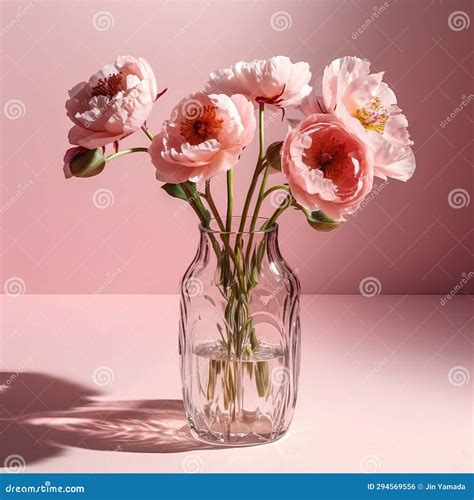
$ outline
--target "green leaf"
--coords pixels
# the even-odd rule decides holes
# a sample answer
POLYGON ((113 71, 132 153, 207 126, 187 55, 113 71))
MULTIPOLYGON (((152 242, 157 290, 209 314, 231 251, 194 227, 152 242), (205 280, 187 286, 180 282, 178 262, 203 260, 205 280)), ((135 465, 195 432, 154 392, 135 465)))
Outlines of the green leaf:
POLYGON ((267 148, 266 153, 266 158, 268 163, 273 170, 281 171, 281 150, 283 143, 282 141, 278 141, 273 143, 267 148))
POLYGON ((335 229, 339 226, 340 222, 334 220, 329 217, 321 211, 314 211, 310 213, 306 212, 308 223, 315 229, 321 231, 327 232, 335 229))
POLYGON ((167 183, 161 186, 161 187, 166 193, 175 198, 176 198, 187 201, 189 199, 188 198, 181 184, 175 184, 167 183))
POLYGON ((85 178, 91 177, 100 174, 105 167, 106 163, 105 158, 102 152, 102 149, 96 149, 92 150, 89 150, 82 154, 77 155, 71 160, 69 165, 72 175, 76 177, 85 178))

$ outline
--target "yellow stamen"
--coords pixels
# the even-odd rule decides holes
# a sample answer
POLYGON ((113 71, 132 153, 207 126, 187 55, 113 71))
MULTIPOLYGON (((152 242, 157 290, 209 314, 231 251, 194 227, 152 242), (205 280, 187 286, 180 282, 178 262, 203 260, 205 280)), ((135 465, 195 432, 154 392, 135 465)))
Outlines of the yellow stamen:
POLYGON ((390 115, 387 109, 381 105, 380 97, 373 97, 367 106, 357 109, 354 116, 356 117, 367 130, 372 130, 378 133, 382 134, 384 130, 387 121, 390 115))

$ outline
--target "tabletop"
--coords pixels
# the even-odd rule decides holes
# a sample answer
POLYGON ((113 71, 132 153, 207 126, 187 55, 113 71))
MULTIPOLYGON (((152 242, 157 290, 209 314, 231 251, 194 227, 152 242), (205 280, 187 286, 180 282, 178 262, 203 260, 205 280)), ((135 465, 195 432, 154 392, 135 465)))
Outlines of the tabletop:
POLYGON ((468 472, 472 471, 472 383, 470 379, 473 363, 472 296, 456 296, 448 300, 440 296, 302 296, 302 344, 301 374, 296 412, 288 435, 273 444, 242 448, 211 447, 195 440, 189 432, 182 404, 177 346, 179 298, 173 295, 31 295, 1 296, 2 367, 0 377, 0 461, 9 472, 448 472, 468 472))

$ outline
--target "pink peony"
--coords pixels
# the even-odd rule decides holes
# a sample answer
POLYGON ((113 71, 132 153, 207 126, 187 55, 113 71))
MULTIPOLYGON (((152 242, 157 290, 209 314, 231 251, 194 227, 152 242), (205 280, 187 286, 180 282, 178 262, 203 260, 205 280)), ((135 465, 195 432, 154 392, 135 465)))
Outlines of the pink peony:
POLYGON ((267 103, 283 108, 293 107, 299 105, 302 99, 311 92, 311 88, 308 84, 311 78, 311 74, 308 63, 304 62, 292 63, 288 57, 282 56, 276 56, 266 60, 255 60, 249 63, 245 62, 239 62, 230 68, 218 70, 210 74, 206 89, 213 92, 221 92, 228 95, 241 94, 259 103, 267 103))
POLYGON ((154 101, 157 95, 157 86, 154 74, 148 62, 142 58, 137 59, 131 56, 118 56, 114 64, 106 66, 90 77, 89 81, 80 83, 68 92, 70 97, 66 104, 67 114, 75 124, 69 132, 69 143, 92 149, 100 147, 121 139, 131 134, 140 128, 150 115, 154 101))
POLYGON ((300 205, 310 211, 321 210, 327 215, 335 220, 344 220, 344 214, 353 213, 372 188, 373 180, 373 162, 371 152, 358 137, 346 128, 338 118, 329 114, 312 114, 300 123, 288 133, 282 148, 282 170, 287 178, 293 196, 300 205))
POLYGON ((156 175, 158 180, 171 183, 181 183, 189 180, 195 182, 208 179, 217 174, 228 170, 236 164, 242 151, 252 140, 255 132, 256 124, 253 105, 244 95, 239 95, 209 94, 199 92, 186 97, 173 110, 168 121, 164 123, 161 131, 154 139, 149 149, 152 161, 157 170, 156 175))
MULTIPOLYGON (((397 105, 397 101, 394 93, 387 84, 382 81, 383 73, 370 74, 370 62, 354 57, 344 57, 333 61, 324 70, 322 89, 323 93, 323 100, 322 105, 328 113, 333 113, 366 142, 372 151, 374 156, 375 175, 384 179, 390 177, 400 180, 406 181, 413 175, 415 168, 415 159, 411 147, 412 143, 407 129, 408 121, 397 105)), ((301 105, 304 113, 315 112, 316 100, 313 96, 301 105)))

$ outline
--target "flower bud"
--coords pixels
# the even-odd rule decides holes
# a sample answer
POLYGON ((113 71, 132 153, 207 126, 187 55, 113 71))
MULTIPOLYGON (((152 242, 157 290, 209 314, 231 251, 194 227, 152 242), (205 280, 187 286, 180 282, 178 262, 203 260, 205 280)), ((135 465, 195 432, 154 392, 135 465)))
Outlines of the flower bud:
POLYGON ((64 156, 64 173, 66 178, 75 177, 85 178, 94 176, 100 174, 105 167, 106 161, 101 148, 90 150, 83 147, 75 147, 69 149, 64 156))
POLYGON ((272 169, 277 171, 281 171, 281 149, 283 142, 279 141, 271 144, 267 149, 266 154, 266 158, 268 163, 272 169))

